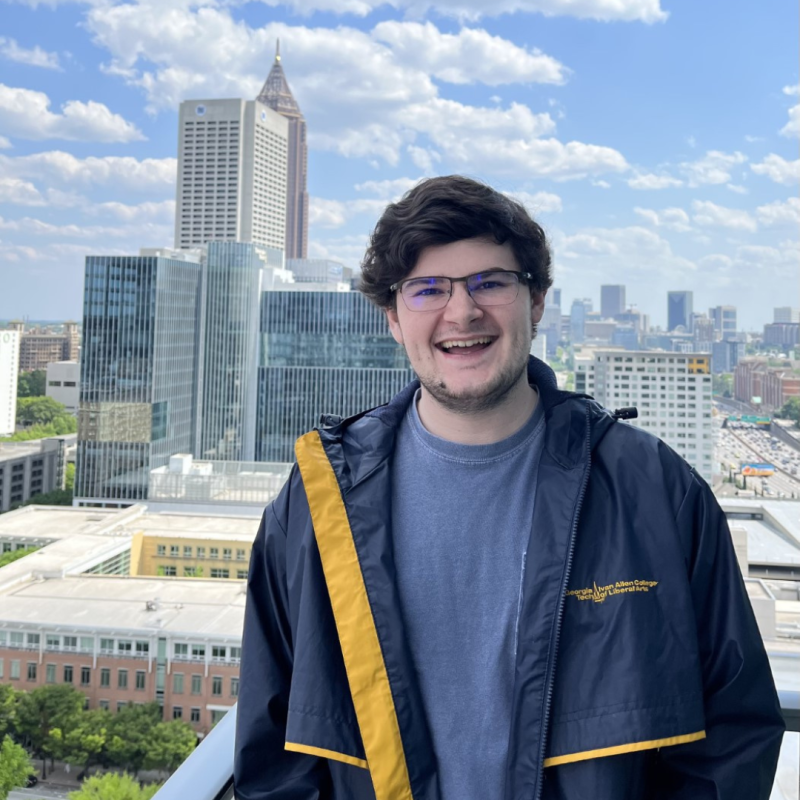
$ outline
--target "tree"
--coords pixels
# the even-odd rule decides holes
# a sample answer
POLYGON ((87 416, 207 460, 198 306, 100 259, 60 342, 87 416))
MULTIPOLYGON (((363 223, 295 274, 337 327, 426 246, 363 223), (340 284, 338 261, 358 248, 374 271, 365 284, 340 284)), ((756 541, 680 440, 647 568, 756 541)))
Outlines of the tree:
POLYGON ((35 756, 42 759, 42 778, 46 777, 45 757, 54 756, 60 751, 64 737, 78 725, 83 713, 84 695, 71 684, 41 686, 29 692, 20 693, 18 707, 18 733, 27 736, 35 756))
POLYGON ((68 795, 69 800, 150 800, 159 788, 160 784, 151 784, 143 787, 132 777, 126 773, 118 773, 110 772, 100 776, 92 776, 85 781, 80 789, 68 795))
POLYGON ((84 712, 78 725, 64 737, 63 757, 66 762, 82 767, 81 773, 77 777, 81 781, 90 767, 96 764, 101 765, 109 765, 106 747, 108 733, 112 723, 112 714, 106 709, 95 709, 84 712))
POLYGON ((781 418, 793 420, 796 425, 800 425, 800 397, 795 396, 788 399, 781 408, 779 415, 781 418))
POLYGON ((67 463, 65 471, 65 490, 73 493, 76 465, 73 461, 69 463, 67 463))
POLYGON ((35 771, 25 750, 19 745, 13 742, 7 734, 0 745, 0 800, 5 800, 12 789, 25 787, 28 779, 35 771))
POLYGON ((45 396, 46 392, 46 370, 37 370, 32 372, 23 372, 19 374, 18 380, 17 397, 21 398, 45 396))
POLYGON ((33 495, 27 500, 12 507, 32 505, 42 505, 71 506, 73 501, 73 490, 57 489, 49 492, 33 495))
POLYGON ((192 727, 183 721, 158 722, 149 739, 144 765, 144 769, 166 769, 171 773, 178 768, 192 752, 197 744, 197 736, 192 727))
POLYGON ((30 426, 35 425, 55 425, 57 420, 64 415, 69 416, 64 405, 49 397, 28 397, 18 399, 17 406, 16 420, 18 424, 30 426))
POLYGON ((110 763, 137 774, 142 769, 147 756, 149 741, 154 729, 162 720, 162 711, 159 705, 155 702, 141 705, 128 705, 112 716, 106 742, 106 750, 110 763))
POLYGON ((714 395, 716 395, 728 398, 733 396, 733 377, 732 373, 723 373, 712 376, 712 390, 714 395))
MULTIPOLYGON (((17 693, 12 686, 5 684, 0 684, 0 741, 6 734, 15 733, 17 728, 17 693)), ((0 561, 0 566, 2 566, 2 561, 0 561)))
MULTIPOLYGON (((27 548, 23 548, 0 554, 0 568, 21 558, 39 549, 38 547, 29 547, 27 548)), ((2 702, 0 699, 0 709, 2 706, 2 702)), ((0 691, 2 691, 2 687, 0 687, 0 691)), ((1 730, 0 735, 2 735, 1 730)))

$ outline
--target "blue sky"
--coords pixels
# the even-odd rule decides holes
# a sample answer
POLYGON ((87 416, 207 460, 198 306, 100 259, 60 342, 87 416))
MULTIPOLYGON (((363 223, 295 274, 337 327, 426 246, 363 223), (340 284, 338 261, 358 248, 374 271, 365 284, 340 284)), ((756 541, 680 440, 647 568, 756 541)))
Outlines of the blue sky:
POLYGON ((567 307, 576 296, 598 298, 601 283, 625 283, 628 301, 664 325, 667 290, 693 290, 695 311, 719 304, 737 305, 741 328, 759 329, 778 305, 800 306, 798 8, 795 0, 756 4, 742 0, 407 0, 295 0, 294 4, 241 0, 117 0, 0 2, 0 275, 0 318, 80 318, 84 256, 91 253, 136 253, 140 246, 172 245, 178 104, 184 99, 255 97, 272 64, 276 37, 280 37, 284 68, 309 128, 310 254, 358 265, 369 232, 384 206, 424 176, 457 172, 477 177, 522 199, 551 235, 556 279, 567 307))

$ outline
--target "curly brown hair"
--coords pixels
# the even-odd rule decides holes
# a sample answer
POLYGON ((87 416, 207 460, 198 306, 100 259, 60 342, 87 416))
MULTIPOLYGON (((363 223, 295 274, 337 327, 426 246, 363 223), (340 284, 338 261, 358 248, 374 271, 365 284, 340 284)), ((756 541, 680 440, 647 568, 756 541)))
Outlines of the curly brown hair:
POLYGON ((500 245, 508 242, 522 272, 530 272, 534 276, 529 282, 531 291, 546 292, 552 284, 550 249, 543 229, 531 217, 522 204, 478 181, 458 175, 427 178, 407 192, 399 201, 388 205, 373 231, 361 267, 360 290, 380 308, 392 308, 395 302, 395 293, 388 288, 405 277, 413 270, 424 248, 474 238, 486 239, 500 245))

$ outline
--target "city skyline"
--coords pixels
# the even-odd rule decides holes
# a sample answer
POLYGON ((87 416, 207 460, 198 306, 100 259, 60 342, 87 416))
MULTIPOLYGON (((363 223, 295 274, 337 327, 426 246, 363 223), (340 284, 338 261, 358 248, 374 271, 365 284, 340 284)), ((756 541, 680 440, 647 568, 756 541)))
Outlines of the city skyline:
POLYGON ((521 198, 543 223, 554 244, 555 281, 564 291, 563 307, 590 294, 597 303, 602 284, 626 284, 628 301, 665 327, 667 290, 693 290, 696 308, 736 305, 742 330, 760 329, 778 305, 798 306, 797 184, 800 173, 796 8, 787 5, 766 15, 742 2, 673 7, 665 1, 573 4, 510 0, 488 14, 444 0, 432 6, 376 6, 369 2, 343 3, 339 14, 307 0, 293 5, 171 6, 168 15, 154 15, 146 2, 84 6, 63 1, 50 6, 8 5, 0 48, 0 264, 7 278, 0 318, 65 319, 79 317, 84 255, 136 253, 140 246, 168 246, 173 238, 178 105, 194 98, 255 98, 274 59, 275 40, 281 38, 281 63, 309 128, 309 255, 357 266, 368 234, 384 206, 424 175, 461 171, 521 198))

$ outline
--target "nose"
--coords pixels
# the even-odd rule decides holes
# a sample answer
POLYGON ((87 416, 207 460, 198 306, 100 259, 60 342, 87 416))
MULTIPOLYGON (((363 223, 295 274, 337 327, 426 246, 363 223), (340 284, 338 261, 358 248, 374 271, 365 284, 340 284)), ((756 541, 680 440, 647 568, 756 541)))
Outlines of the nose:
POLYGON ((482 317, 484 313, 481 307, 477 305, 469 294, 464 282, 454 282, 451 296, 444 310, 444 319, 449 322, 460 324, 471 322, 482 317))

